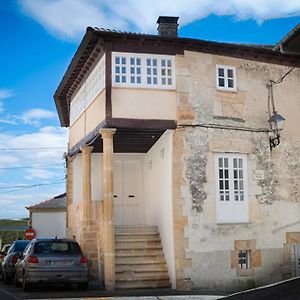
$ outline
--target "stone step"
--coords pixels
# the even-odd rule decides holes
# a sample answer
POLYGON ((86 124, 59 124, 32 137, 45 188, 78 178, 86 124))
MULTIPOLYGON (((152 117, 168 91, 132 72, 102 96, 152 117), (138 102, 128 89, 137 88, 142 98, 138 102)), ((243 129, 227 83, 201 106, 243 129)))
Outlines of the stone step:
POLYGON ((115 249, 119 250, 120 249, 162 249, 162 247, 160 241, 139 241, 121 242, 115 241, 115 249))
POLYGON ((115 240, 127 240, 144 239, 159 239, 160 241, 160 237, 159 233, 155 233, 153 232, 151 233, 121 233, 115 234, 115 240))
POLYGON ((165 272, 146 272, 148 273, 141 272, 135 273, 137 272, 125 272, 117 273, 116 276, 116 281, 130 282, 135 281, 145 281, 149 280, 153 281, 160 280, 169 280, 168 272, 164 271, 165 272))
POLYGON ((139 289, 148 288, 170 288, 171 286, 169 281, 168 280, 164 280, 152 281, 154 280, 149 281, 145 281, 141 280, 143 281, 133 281, 135 282, 129 281, 116 281, 116 288, 119 289, 134 289, 141 288, 139 289))
POLYGON ((153 264, 155 263, 151 264, 116 264, 115 269, 116 273, 125 272, 149 272, 155 272, 168 271, 165 263, 157 264, 153 264))
POLYGON ((122 249, 120 250, 115 250, 115 256, 118 257, 124 257, 141 256, 143 257, 148 256, 158 256, 162 255, 163 257, 163 251, 160 249, 122 249))
POLYGON ((116 257, 115 259, 115 263, 119 265, 123 264, 128 265, 135 264, 133 265, 140 264, 161 264, 165 263, 165 261, 164 256, 149 256, 143 257, 139 256, 141 257, 116 257))
POLYGON ((114 229, 115 234, 122 233, 133 233, 150 232, 154 232, 158 233, 158 227, 156 226, 148 226, 143 225, 139 226, 115 226, 114 229))
POLYGON ((148 236, 143 237, 139 236, 135 236, 128 238, 127 236, 125 237, 117 237, 115 240, 115 242, 119 243, 121 242, 125 243, 140 242, 158 242, 160 243, 161 241, 159 236, 152 236, 146 237, 148 236))

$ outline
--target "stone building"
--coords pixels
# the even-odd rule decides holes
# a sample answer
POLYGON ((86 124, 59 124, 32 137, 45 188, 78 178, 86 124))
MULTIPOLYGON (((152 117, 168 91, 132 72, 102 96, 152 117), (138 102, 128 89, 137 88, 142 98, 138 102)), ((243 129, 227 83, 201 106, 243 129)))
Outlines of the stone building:
POLYGON ((200 288, 204 292, 225 292, 244 289, 277 281, 300 274, 297 265, 300 235, 300 135, 297 123, 300 113, 300 85, 298 28, 275 46, 230 44, 177 37, 177 17, 159 17, 158 22, 158 35, 135 34, 89 27, 54 96, 61 125, 69 128, 69 142, 67 174, 67 225, 68 235, 78 240, 89 258, 91 275, 108 289, 143 287, 170 287, 180 289, 200 288), (278 126, 285 120, 284 130, 279 131, 278 126))

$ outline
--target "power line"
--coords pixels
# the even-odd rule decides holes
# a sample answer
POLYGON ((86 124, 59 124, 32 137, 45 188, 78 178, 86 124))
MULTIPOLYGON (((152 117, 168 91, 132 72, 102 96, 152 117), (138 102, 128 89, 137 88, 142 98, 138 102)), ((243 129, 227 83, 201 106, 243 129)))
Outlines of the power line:
MULTIPOLYGON (((0 192, 0 194, 5 194, 14 192, 19 191, 26 189, 38 187, 43 186, 55 185, 58 184, 63 183, 66 181, 64 180, 60 180, 60 181, 49 183, 44 183, 31 185, 25 186, 19 186, 19 187, 19 188, 13 190, 2 192, 0 192)), ((18 187, 18 186, 13 186, 9 187, 5 187, 8 188, 18 187)), ((2 188, 1 186, 0 189, 2 188)))
POLYGON ((0 171, 2 169, 22 169, 41 168, 47 167, 58 166, 63 166, 65 165, 61 163, 59 164, 53 164, 39 165, 23 166, 7 167, 0 167, 0 171))
POLYGON ((0 148, 0 151, 25 151, 42 150, 57 150, 62 149, 66 150, 66 147, 35 147, 37 148, 32 147, 32 148, 30 147, 26 147, 28 148, 0 148))

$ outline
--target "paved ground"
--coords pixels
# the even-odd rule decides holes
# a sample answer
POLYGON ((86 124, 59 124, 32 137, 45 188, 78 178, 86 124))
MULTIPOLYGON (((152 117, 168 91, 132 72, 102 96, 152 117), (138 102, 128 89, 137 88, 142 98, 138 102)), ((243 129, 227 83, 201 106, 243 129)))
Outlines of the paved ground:
POLYGON ((181 292, 176 291, 169 289, 147 290, 121 291, 108 292, 103 290, 92 284, 88 291, 79 291, 75 286, 71 289, 66 289, 61 286, 49 287, 37 287, 30 293, 25 293, 21 288, 16 288, 12 285, 5 285, 0 281, 0 300, 12 300, 35 299, 55 299, 60 300, 64 299, 73 300, 79 300, 83 299, 88 300, 157 300, 214 300, 218 299, 227 300, 300 300, 300 277, 291 280, 268 286, 234 294, 226 297, 209 295, 211 296, 200 295, 200 292, 194 291, 189 295, 185 295, 181 292))

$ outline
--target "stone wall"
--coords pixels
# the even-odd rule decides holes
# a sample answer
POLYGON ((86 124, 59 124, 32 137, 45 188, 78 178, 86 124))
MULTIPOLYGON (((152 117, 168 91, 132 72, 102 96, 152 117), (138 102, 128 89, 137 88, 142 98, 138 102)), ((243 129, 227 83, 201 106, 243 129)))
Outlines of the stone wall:
POLYGON ((185 246, 175 250, 178 282, 190 282, 190 287, 199 288, 207 292, 235 291, 277 281, 289 276, 287 255, 284 256, 284 244, 289 243, 286 239, 286 232, 300 232, 300 155, 300 135, 297 128, 297 120, 300 114, 299 88, 300 72, 296 69, 288 75, 282 83, 274 87, 275 104, 278 112, 286 118, 285 128, 281 135, 281 145, 270 152, 268 133, 257 130, 268 127, 268 92, 265 84, 271 79, 276 80, 288 71, 289 67, 186 51, 184 55, 178 56, 176 61, 177 73, 177 120, 179 127, 174 134, 173 167, 173 187, 175 242, 185 246), (246 154, 247 160, 249 222, 241 224, 216 224, 216 200, 215 153, 237 153, 246 154), (237 92, 216 91, 216 64, 235 66, 237 74, 237 92), (255 241, 255 247, 251 251, 252 271, 241 274, 236 265, 237 241, 255 241), (219 125, 224 129, 218 129, 211 125, 219 125))
POLYGON ((98 281, 100 286, 103 286, 103 247, 102 243, 103 227, 103 201, 91 201, 89 209, 89 220, 85 220, 83 217, 83 201, 77 203, 73 203, 73 188, 72 175, 74 171, 73 168, 72 159, 69 159, 67 174, 67 201, 68 205, 67 210, 67 236, 78 241, 84 253, 88 257, 89 274, 91 281, 98 281))

